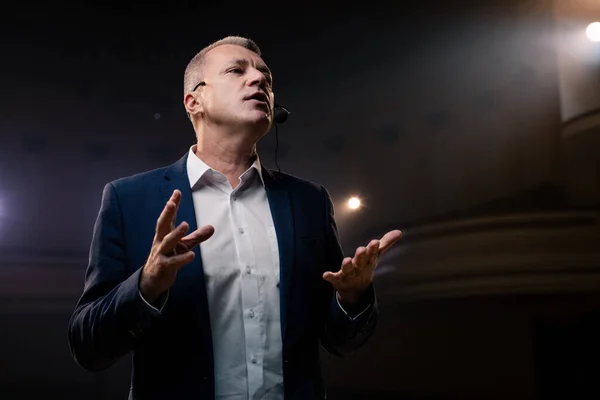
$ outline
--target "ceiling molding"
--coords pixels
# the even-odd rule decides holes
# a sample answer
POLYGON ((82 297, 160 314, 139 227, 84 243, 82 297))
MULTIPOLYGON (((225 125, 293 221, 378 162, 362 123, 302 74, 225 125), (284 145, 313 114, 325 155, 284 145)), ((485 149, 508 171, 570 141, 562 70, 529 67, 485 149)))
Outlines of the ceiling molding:
POLYGON ((405 232, 406 241, 402 240, 383 257, 377 270, 375 281, 380 302, 395 303, 480 295, 578 293, 600 291, 600 213, 588 212, 570 212, 566 213, 534 213, 462 220, 416 227, 405 232))

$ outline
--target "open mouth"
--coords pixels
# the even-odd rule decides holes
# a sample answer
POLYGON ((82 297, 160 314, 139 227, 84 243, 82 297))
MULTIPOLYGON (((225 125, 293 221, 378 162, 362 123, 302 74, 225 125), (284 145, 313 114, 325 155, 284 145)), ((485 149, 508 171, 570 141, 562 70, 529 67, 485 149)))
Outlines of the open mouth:
POLYGON ((245 100, 253 100, 257 102, 262 103, 268 108, 269 108, 269 102, 267 97, 264 93, 258 92, 246 97, 245 100))

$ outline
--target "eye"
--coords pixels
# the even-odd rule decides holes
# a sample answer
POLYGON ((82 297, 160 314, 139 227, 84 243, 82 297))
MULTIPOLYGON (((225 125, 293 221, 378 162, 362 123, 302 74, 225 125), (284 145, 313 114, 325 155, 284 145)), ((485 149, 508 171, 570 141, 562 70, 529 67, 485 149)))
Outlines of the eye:
POLYGON ((231 68, 228 72, 232 72, 236 74, 242 74, 244 73, 243 69, 242 69, 238 67, 233 67, 235 68, 231 68))

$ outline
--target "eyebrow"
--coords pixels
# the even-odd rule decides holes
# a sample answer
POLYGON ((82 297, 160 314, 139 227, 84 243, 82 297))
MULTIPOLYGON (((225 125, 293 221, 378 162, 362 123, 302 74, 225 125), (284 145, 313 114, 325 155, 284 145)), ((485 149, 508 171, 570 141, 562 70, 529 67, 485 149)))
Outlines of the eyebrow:
MULTIPOLYGON (((270 70, 266 65, 267 64, 260 64, 256 66, 256 70, 257 69, 263 73, 268 79, 272 79, 272 74, 270 70)), ((233 60, 228 64, 231 65, 240 65, 246 67, 250 64, 248 60, 243 58, 239 58, 234 60, 233 60)))

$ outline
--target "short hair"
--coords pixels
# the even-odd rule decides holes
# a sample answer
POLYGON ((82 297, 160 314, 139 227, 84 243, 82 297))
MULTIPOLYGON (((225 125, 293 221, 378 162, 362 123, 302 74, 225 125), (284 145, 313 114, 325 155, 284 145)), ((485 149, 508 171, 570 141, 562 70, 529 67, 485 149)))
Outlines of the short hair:
POLYGON ((201 50, 188 63, 184 73, 184 95, 191 91, 200 81, 200 71, 205 62, 205 55, 211 50, 222 45, 235 45, 243 47, 255 53, 259 56, 261 56, 261 51, 257 44, 253 40, 239 36, 228 36, 212 43, 201 50))

